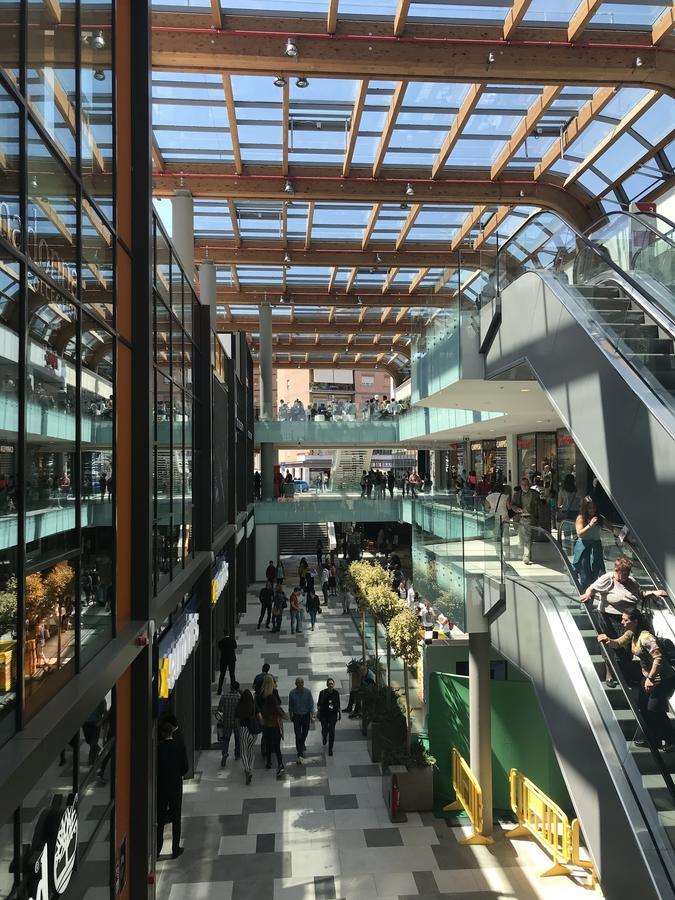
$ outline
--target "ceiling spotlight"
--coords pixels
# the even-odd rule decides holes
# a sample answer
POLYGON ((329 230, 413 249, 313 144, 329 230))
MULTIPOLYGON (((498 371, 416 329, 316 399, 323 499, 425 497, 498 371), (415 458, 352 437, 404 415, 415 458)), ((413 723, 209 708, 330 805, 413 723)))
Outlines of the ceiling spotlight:
POLYGON ((294 194, 294 188, 290 181, 286 180, 284 187, 284 193, 289 194, 294 194))
POLYGON ((308 87, 309 83, 308 79, 304 76, 300 76, 296 81, 296 87, 303 89, 308 87))
POLYGON ((490 51, 488 54, 487 59, 488 64, 492 64, 495 62, 496 58, 494 52, 490 51))
POLYGON ((32 189, 36 190, 38 187, 38 181, 37 177, 33 174, 30 184, 32 189))
POLYGON ((289 37, 287 41, 285 50, 284 55, 290 58, 297 58, 299 54, 298 48, 296 43, 294 39, 289 37))
POLYGON ((360 305, 364 304, 361 296, 357 296, 357 303, 360 305))
POLYGON ((105 79, 105 73, 103 69, 98 68, 94 70, 93 76, 95 80, 100 81, 104 81, 105 79))
POLYGON ((525 191, 521 189, 519 192, 519 196, 520 198, 524 198, 525 196, 525 191))
POLYGON ((279 302, 280 304, 284 304, 286 301, 286 299, 284 295, 282 293, 279 297, 279 302))
POLYGON ((106 44, 104 36, 101 30, 94 37, 92 43, 93 47, 97 50, 101 50, 105 48, 106 44))
POLYGON ((282 89, 287 83, 286 78, 282 75, 278 75, 274 80, 273 84, 277 87, 282 89))
POLYGON ((376 264, 381 265, 383 262, 382 258, 379 253, 377 253, 375 259, 376 264))
POLYGON ((403 210, 407 210, 410 208, 408 203, 404 202, 401 202, 399 206, 400 209, 403 210))
POLYGON ((286 252, 283 259, 284 263, 288 264, 291 263, 291 259, 290 255, 286 252))
POLYGON ((638 56, 635 58, 635 62, 634 64, 636 68, 642 67, 643 66, 643 62, 642 57, 638 56))
POLYGON ((411 197, 415 195, 415 191, 411 183, 407 183, 405 191, 406 196, 407 196, 411 197))

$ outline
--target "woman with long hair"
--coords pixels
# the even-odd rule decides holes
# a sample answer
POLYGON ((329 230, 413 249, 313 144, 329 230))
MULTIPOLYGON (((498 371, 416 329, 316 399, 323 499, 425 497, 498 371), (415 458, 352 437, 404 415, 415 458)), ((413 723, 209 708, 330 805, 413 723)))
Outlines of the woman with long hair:
POLYGON ((671 751, 675 748, 675 730, 668 714, 669 700, 675 692, 675 670, 665 655, 646 618, 636 607, 623 613, 621 618, 625 633, 617 639, 612 638, 606 634, 598 634, 598 641, 607 646, 623 649, 630 649, 631 653, 639 659, 642 675, 641 688, 638 703, 647 731, 646 740, 635 740, 636 744, 644 746, 648 743, 660 750, 671 751))
POLYGON ((575 523, 577 538, 575 543, 572 563, 580 590, 583 591, 605 572, 605 565, 602 544, 602 529, 604 525, 604 518, 598 515, 596 504, 592 497, 584 496, 575 523))
POLYGON ((283 738, 283 723, 288 717, 284 711, 275 692, 266 695, 262 701, 261 708, 261 714, 263 725, 263 735, 266 751, 266 768, 270 770, 272 753, 276 755, 277 765, 277 777, 281 775, 285 769, 281 751, 281 742, 283 738))
POLYGON ((239 728, 240 742, 240 752, 247 786, 252 782, 253 773, 254 749, 258 734, 261 729, 259 714, 251 691, 247 689, 243 692, 235 709, 235 726, 239 728))

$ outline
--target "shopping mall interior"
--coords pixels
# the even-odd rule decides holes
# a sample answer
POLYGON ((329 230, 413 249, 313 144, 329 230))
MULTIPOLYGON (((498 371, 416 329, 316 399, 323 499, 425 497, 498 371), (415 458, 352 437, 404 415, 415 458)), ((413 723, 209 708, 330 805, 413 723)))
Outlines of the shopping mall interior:
POLYGON ((593 891, 612 900, 675 898, 675 6, 668 0, 215 0, 1 0, 0 5, 0 900, 393 900, 582 898, 593 891))

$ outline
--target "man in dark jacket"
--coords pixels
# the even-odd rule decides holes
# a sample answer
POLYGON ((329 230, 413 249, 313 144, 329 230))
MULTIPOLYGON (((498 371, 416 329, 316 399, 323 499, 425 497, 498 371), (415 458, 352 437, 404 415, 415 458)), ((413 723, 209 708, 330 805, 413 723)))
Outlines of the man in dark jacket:
POLYGON ((172 822, 172 858, 176 858, 182 854, 184 849, 180 847, 183 779, 188 770, 185 750, 173 739, 174 728, 167 720, 160 724, 157 766, 157 856, 159 857, 162 849, 165 823, 172 822))
POLYGON ((269 628, 270 624, 273 600, 273 590, 272 583, 267 581, 265 585, 261 590, 259 595, 261 607, 257 628, 260 629, 264 616, 267 615, 265 627, 269 628))
POLYGON ((226 671, 228 671, 231 683, 235 681, 236 653, 237 643, 226 629, 224 637, 219 641, 218 645, 220 652, 220 672, 218 684, 218 694, 221 694, 226 671))
POLYGON ((266 570, 266 580, 274 585, 276 578, 276 567, 271 559, 266 570))

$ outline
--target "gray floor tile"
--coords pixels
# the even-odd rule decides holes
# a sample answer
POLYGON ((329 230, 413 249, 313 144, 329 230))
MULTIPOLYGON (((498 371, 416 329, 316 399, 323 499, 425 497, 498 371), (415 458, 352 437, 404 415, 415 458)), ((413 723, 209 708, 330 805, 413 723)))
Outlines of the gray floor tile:
POLYGON ((313 797, 320 796, 325 797, 330 794, 330 789, 327 784, 325 785, 313 785, 309 786, 299 785, 298 786, 292 785, 290 788, 290 797, 313 797))
POLYGON ((274 881, 271 877, 264 879, 235 881, 233 885, 232 894, 232 900, 272 900, 274 893, 274 881))
POLYGON ((357 798, 355 794, 347 794, 345 795, 329 795, 325 796, 325 808, 328 810, 343 809, 359 809, 357 798))
POLYGON ((335 880, 334 876, 316 876, 314 879, 315 894, 316 900, 335 900, 336 894, 335 880))
POLYGON ((256 842, 256 853, 272 853, 275 849, 275 833, 262 833, 257 835, 256 842))
POLYGON ((379 764, 367 764, 363 765, 353 765, 349 767, 351 775, 356 778, 363 777, 376 777, 381 774, 381 770, 379 764))
POLYGON ((269 798, 251 798, 243 800, 242 807, 242 812, 246 814, 251 813, 272 813, 276 812, 276 798, 271 797, 269 798))
POLYGON ((367 848, 383 847, 403 846, 403 841, 398 828, 370 828, 364 829, 364 834, 367 848))
POLYGON ((413 875, 419 894, 422 895, 433 894, 438 893, 438 885, 434 876, 433 872, 415 871, 413 875))

